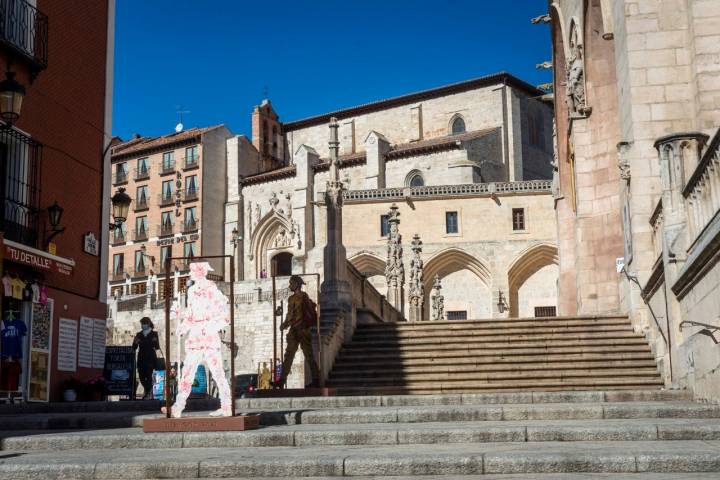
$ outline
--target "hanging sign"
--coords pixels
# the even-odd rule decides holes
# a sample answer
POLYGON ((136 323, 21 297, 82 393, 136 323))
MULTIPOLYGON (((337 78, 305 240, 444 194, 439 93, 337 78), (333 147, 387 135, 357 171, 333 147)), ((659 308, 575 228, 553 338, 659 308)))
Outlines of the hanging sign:
POLYGON ((74 260, 64 259, 30 247, 27 247, 17 243, 5 240, 4 245, 4 259, 14 262, 23 264, 39 270, 57 273, 68 276, 72 274, 75 263, 74 260))
POLYGON ((98 256, 99 254, 98 241, 93 232, 88 232, 83 238, 83 248, 84 252, 94 256, 98 256))

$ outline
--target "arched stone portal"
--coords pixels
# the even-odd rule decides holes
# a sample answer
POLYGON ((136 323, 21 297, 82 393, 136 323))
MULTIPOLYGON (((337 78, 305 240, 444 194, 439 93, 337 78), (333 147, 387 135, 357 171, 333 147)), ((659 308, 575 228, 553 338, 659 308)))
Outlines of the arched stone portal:
MULTIPOLYGON (((283 215, 277 211, 271 211, 259 222, 252 235, 250 249, 252 255, 251 259, 254 263, 254 273, 256 278, 260 278, 262 270, 270 275, 272 270, 271 259, 283 252, 293 249, 293 239, 296 234, 290 221, 283 215)), ((291 259, 293 255, 288 252, 291 259)))
MULTIPOLYGON (((425 305, 430 305, 430 298, 435 277, 439 275, 442 281, 445 308, 446 313, 453 312, 459 313, 466 312, 467 318, 483 318, 492 316, 491 274, 489 269, 484 261, 473 256, 459 248, 453 247, 440 251, 426 262, 423 272, 423 278, 425 297, 425 305)), ((424 314, 425 321, 430 319, 430 308, 426 308, 424 314)))
POLYGON ((387 283, 385 277, 385 270, 386 262, 379 257, 369 252, 362 252, 355 255, 349 259, 350 263, 364 276, 365 276, 377 291, 384 295, 387 295, 387 283))
POLYGON ((558 251, 557 246, 548 244, 539 244, 528 248, 513 261, 508 270, 509 304, 510 317, 518 317, 522 310, 523 316, 531 316, 535 315, 528 309, 533 307, 532 301, 542 301, 544 305, 533 305, 537 306, 557 306, 557 280, 559 272, 558 251), (523 287, 533 284, 536 288, 535 292, 523 291, 523 287), (525 298, 521 298, 521 290, 525 298))

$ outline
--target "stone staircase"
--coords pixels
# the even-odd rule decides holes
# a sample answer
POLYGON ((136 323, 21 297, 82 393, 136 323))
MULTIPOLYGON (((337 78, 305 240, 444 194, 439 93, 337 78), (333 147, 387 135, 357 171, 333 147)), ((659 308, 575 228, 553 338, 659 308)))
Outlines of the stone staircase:
POLYGON ((660 389, 663 384, 648 344, 641 334, 635 333, 627 317, 551 317, 547 318, 376 324, 358 326, 352 341, 343 345, 326 384, 343 394, 424 394, 520 390, 529 391, 635 389, 660 389))
MULTIPOLYGON (((239 412, 260 414, 262 429, 244 432, 144 434, 138 427, 146 416, 137 412, 125 412, 126 428, 69 431, 9 430, 6 415, 0 415, 0 479, 23 479, 278 478, 324 477, 407 478, 548 480, 600 478, 638 480, 720 479, 720 406, 694 403, 689 392, 657 390, 617 391, 515 392, 426 395, 241 399, 236 402, 239 412)), ((15 428, 30 429, 37 414, 14 414, 15 428)), ((104 414, 123 415, 119 410, 104 414)), ((79 413, 53 413, 59 416, 79 413)))

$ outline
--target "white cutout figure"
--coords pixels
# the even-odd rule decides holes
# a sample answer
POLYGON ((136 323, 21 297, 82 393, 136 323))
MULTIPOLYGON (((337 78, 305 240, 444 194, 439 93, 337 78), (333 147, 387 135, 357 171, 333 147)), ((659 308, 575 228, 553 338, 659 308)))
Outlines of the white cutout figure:
POLYGON ((207 272, 213 270, 207 262, 199 262, 190 264, 190 278, 193 283, 187 292, 187 306, 183 309, 175 305, 171 313, 178 319, 177 338, 184 337, 185 353, 184 363, 179 381, 177 398, 172 408, 172 416, 176 418, 181 417, 195 377, 196 371, 200 363, 205 363, 217 384, 222 407, 210 416, 231 416, 231 391, 223 368, 220 333, 229 325, 230 312, 228 299, 217 287, 214 282, 207 280, 207 272))

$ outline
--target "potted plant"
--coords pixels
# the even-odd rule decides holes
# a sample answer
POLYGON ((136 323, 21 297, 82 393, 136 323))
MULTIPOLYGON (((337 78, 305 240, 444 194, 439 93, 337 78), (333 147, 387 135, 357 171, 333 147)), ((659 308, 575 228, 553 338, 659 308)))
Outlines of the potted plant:
POLYGON ((82 384, 77 378, 71 377, 62 382, 61 388, 63 400, 68 402, 72 402, 76 401, 78 397, 78 393, 82 389, 82 384))
POLYGON ((87 391, 88 400, 98 401, 101 400, 106 393, 106 384, 105 380, 103 376, 99 376, 91 379, 86 382, 85 387, 86 393, 87 391))

